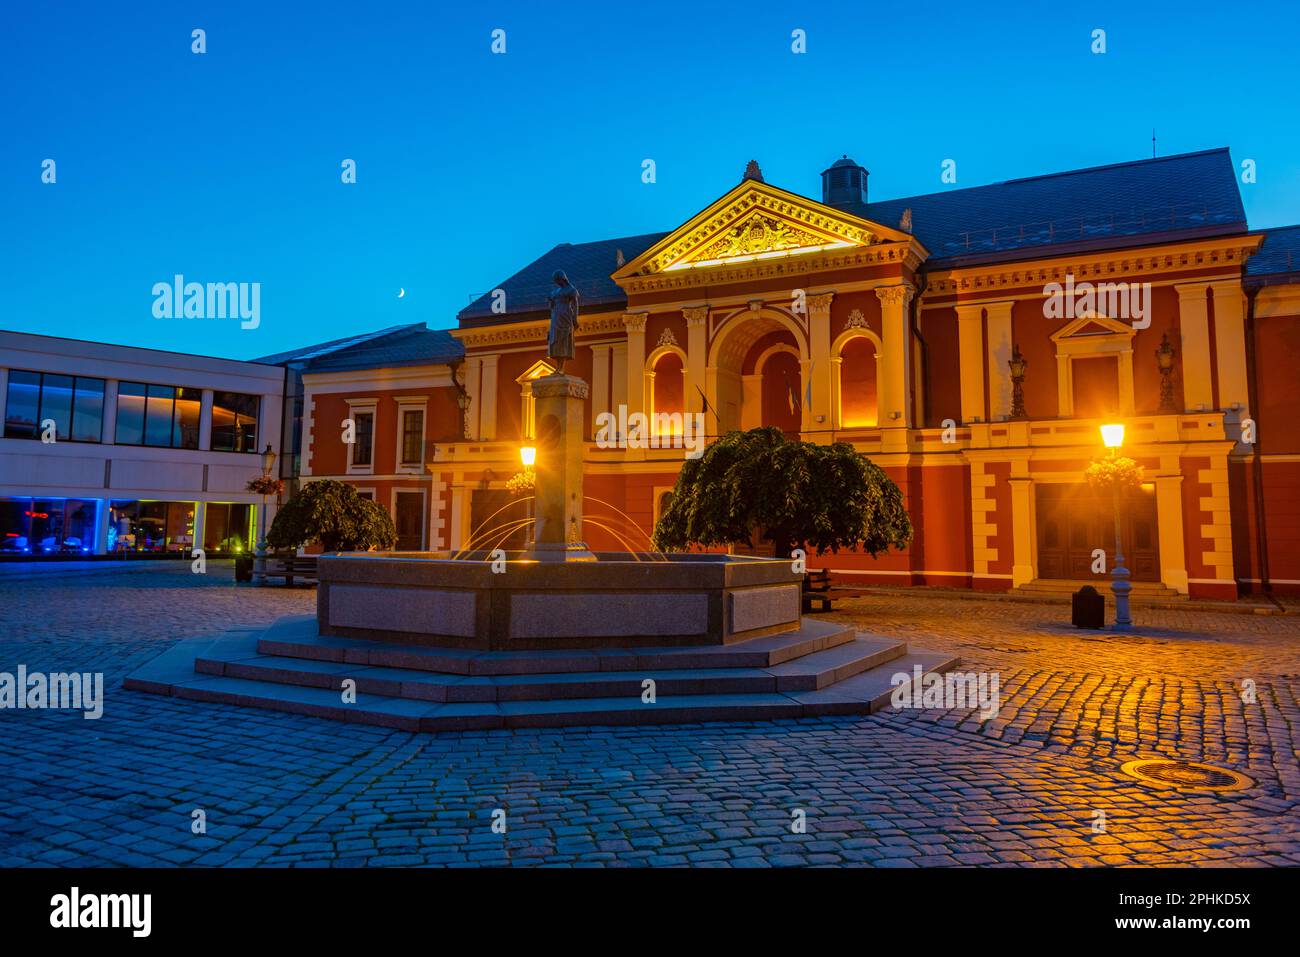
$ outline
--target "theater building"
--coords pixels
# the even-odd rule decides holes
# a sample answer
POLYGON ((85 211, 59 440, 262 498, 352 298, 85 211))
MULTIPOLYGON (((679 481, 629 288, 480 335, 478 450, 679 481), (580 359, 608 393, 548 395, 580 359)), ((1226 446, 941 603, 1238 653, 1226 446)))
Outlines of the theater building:
POLYGON ((583 297, 577 356, 564 370, 589 382, 586 540, 596 548, 643 547, 681 466, 680 449, 610 447, 595 441, 600 413, 647 413, 660 431, 675 428, 669 413, 703 413, 708 435, 769 424, 810 442, 847 441, 886 470, 906 497, 916 534, 909 549, 877 558, 842 552, 813 562, 849 577, 872 582, 1001 590, 1091 579, 1095 549, 1114 549, 1112 506, 1088 490, 1083 471, 1103 450, 1098 426, 1115 420, 1126 425, 1124 452, 1144 467, 1144 485, 1122 511, 1122 535, 1135 581, 1148 592, 1231 599, 1248 590, 1300 591, 1300 386, 1300 228, 1251 231, 1226 148, 895 199, 870 199, 867 170, 846 156, 823 171, 820 202, 765 182, 754 163, 739 183, 670 232, 556 246, 463 310, 450 334, 410 326, 382 332, 303 367, 302 476, 343 478, 391 507, 405 547, 443 549, 483 543, 513 509, 506 483, 520 468, 520 448, 538 445, 530 382, 546 373, 547 295, 554 270, 564 271, 583 297), (361 444, 342 442, 344 420, 355 423, 361 444))
POLYGON ((247 553, 254 544, 255 512, 262 498, 245 490, 246 482, 262 473, 259 452, 269 445, 279 452, 285 370, 278 366, 12 332, 0 331, 0 558, 109 555, 158 557, 190 555, 196 546, 213 555, 247 553))

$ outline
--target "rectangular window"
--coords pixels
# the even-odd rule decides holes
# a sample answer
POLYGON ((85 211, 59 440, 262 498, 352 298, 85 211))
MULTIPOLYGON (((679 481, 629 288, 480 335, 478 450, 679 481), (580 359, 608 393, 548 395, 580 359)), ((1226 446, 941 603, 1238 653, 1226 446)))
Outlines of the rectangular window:
POLYGON ((190 388, 177 388, 172 420, 172 446, 178 448, 199 449, 199 425, 201 402, 201 390, 190 388))
POLYGON ((122 382, 119 385, 116 430, 116 443, 124 445, 142 445, 155 447, 198 449, 198 410, 200 390, 163 385, 122 382))
POLYGON ((145 412, 145 385, 137 383, 121 382, 118 388, 116 434, 115 443, 125 445, 143 445, 145 412))
POLYGON ((403 410, 402 423, 402 448, 401 465, 421 465, 423 460, 423 428, 424 414, 422 410, 409 410, 403 410))
POLYGON ((53 421, 53 434, 58 441, 100 442, 101 438, 104 382, 98 379, 11 369, 9 374, 4 432, 5 438, 38 438, 43 434, 42 422, 53 421))
POLYGON ((351 462, 352 466, 372 466, 374 420, 374 412, 358 412, 353 415, 355 431, 351 462))
POLYGON ((176 388, 171 386, 148 385, 145 418, 144 445, 156 447, 172 447, 172 419, 176 388))
POLYGON ((71 435, 72 441, 87 442, 100 442, 102 438, 103 406, 104 400, 104 380, 88 378, 78 376, 75 381, 74 403, 71 435))
POLYGON ((8 380, 5 429, 3 434, 7 438, 38 438, 39 405, 41 380, 41 374, 11 369, 8 380))
POLYGON ((40 417, 41 421, 52 420, 55 425, 55 434, 59 441, 69 440, 71 433, 72 405, 74 376, 56 375, 45 373, 42 378, 41 406, 40 417))
POLYGON ((227 392, 215 392, 213 401, 211 450, 216 451, 241 452, 257 452, 257 423, 260 401, 259 396, 227 392))

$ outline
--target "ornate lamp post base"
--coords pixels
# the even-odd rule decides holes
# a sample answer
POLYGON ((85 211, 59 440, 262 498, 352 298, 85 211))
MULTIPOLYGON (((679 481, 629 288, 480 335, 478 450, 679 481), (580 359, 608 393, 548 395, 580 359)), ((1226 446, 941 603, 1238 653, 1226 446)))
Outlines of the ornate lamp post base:
POLYGON ((258 537, 255 547, 255 558, 253 572, 253 585, 264 586, 267 580, 266 575, 266 552, 267 546, 266 537, 266 499, 264 495, 259 518, 258 537))

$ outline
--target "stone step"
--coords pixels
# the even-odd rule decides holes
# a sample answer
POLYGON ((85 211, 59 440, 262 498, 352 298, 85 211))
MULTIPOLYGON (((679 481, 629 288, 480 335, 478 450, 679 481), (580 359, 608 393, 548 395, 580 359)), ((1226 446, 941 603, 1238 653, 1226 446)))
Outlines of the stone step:
POLYGON ((194 661, 194 670, 201 674, 339 691, 347 679, 353 680, 359 693, 415 700, 451 703, 641 696, 645 679, 654 679, 657 694, 672 695, 765 693, 817 690, 906 654, 905 642, 866 636, 768 668, 709 668, 471 676, 260 654, 255 640, 226 641, 208 649, 194 661))
POLYGON ((657 648, 505 651, 484 651, 391 643, 318 635, 314 616, 298 616, 276 622, 261 638, 256 649, 265 655, 380 667, 476 676, 714 668, 767 668, 852 641, 855 631, 843 625, 830 622, 805 620, 798 630, 725 645, 705 645, 657 648))
MULTIPOLYGON (((865 714, 889 706, 895 675, 902 674, 912 680, 913 666, 920 665, 925 673, 953 668, 958 658, 919 651, 895 656, 818 690, 719 694, 669 694, 660 687, 654 704, 642 702, 639 684, 632 694, 602 697, 470 702, 440 702, 358 692, 355 703, 344 703, 338 690, 196 672, 192 669, 195 658, 216 655, 238 654, 238 645, 249 640, 247 635, 228 638, 183 641, 124 680, 126 688, 169 695, 182 699, 280 711, 415 732, 512 728, 749 721, 841 714, 865 714)), ((845 661, 824 663, 832 669, 849 664, 845 661)), ((886 652, 879 645, 867 657, 886 652)))
POLYGON ((890 707, 894 692, 901 682, 894 680, 901 674, 914 683, 915 667, 920 666, 922 678, 930 672, 944 674, 960 664, 960 658, 952 655, 918 650, 909 652, 882 665, 820 690, 791 695, 815 713, 831 714, 873 713, 890 707))
MULTIPOLYGON (((1091 585, 1109 601, 1114 600, 1109 579, 1092 581, 1045 580, 1039 579, 1017 586, 1013 591, 1019 594, 1060 596, 1067 597, 1072 595, 1085 585, 1091 585)), ((1130 601, 1136 601, 1156 599, 1167 600, 1187 599, 1187 596, 1160 583, 1146 582, 1132 582, 1131 586, 1130 601)))

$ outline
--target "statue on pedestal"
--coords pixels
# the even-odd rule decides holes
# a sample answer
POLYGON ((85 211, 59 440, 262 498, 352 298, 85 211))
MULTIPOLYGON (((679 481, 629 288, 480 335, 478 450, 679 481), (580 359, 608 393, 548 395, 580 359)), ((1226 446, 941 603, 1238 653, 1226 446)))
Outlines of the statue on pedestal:
POLYGON ((551 278, 556 287, 547 295, 550 305, 550 324, 548 338, 548 358, 559 374, 563 374, 565 361, 575 357, 574 337, 578 324, 579 294, 562 270, 556 270, 551 278))

